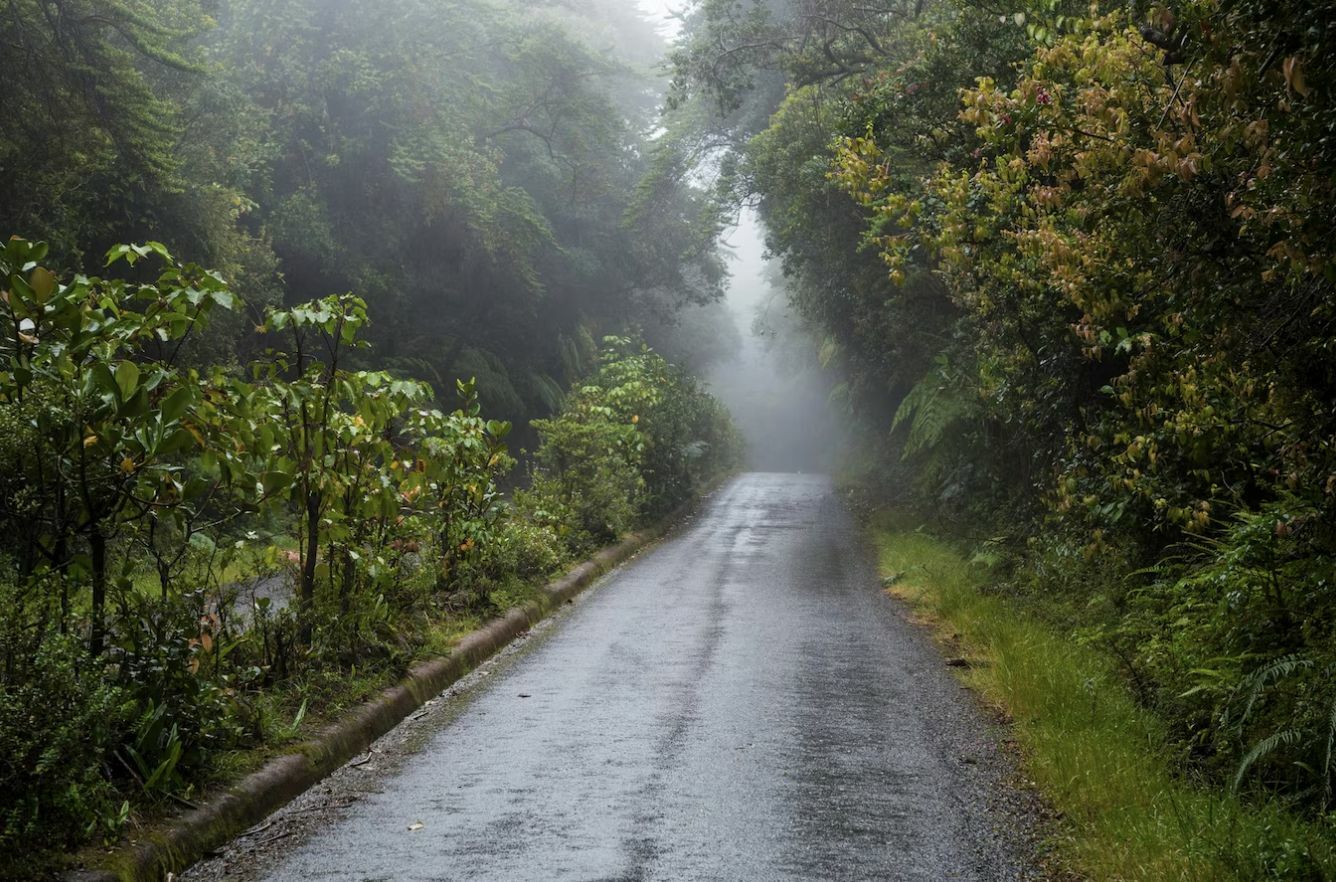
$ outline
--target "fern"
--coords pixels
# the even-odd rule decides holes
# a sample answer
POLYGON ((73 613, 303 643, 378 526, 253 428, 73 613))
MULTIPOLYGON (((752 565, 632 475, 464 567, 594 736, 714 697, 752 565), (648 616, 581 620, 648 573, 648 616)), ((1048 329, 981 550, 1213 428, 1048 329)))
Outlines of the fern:
POLYGON ((1303 738, 1303 733, 1295 729, 1286 729, 1272 734, 1256 744, 1242 760, 1237 770, 1231 786, 1232 791, 1236 792, 1248 770, 1254 763, 1284 746, 1290 746, 1300 743, 1303 738))
POLYGON ((938 447, 952 426, 970 416, 974 408, 974 402, 962 389, 962 383, 956 378, 945 356, 939 355, 934 367, 905 397, 898 408, 892 423, 892 431, 909 422, 909 431, 902 457, 906 459, 923 451, 938 447))
MULTIPOLYGON (((1319 806, 1324 812, 1331 806, 1334 765, 1336 758, 1336 695, 1328 701, 1301 700, 1291 710, 1291 718, 1285 721, 1285 727, 1257 741, 1240 762, 1230 788, 1237 791, 1248 771, 1259 762, 1282 748, 1297 747, 1315 761, 1306 762, 1295 759, 1291 764, 1303 769, 1317 780, 1307 793, 1320 793, 1319 806)), ((1236 724, 1241 730, 1252 716, 1255 708, 1267 693, 1281 682, 1298 674, 1306 674, 1304 681, 1309 687, 1320 689, 1336 676, 1336 664, 1321 665, 1312 657, 1292 653, 1276 659, 1260 667, 1241 681, 1236 691, 1247 696, 1236 724)))
POLYGON ((1298 671, 1310 669, 1314 666, 1313 660, 1299 655, 1287 655, 1270 662, 1252 673, 1240 683, 1240 688, 1248 689, 1248 697, 1240 718, 1240 723, 1246 722, 1258 700, 1267 686, 1287 677, 1298 671))
POLYGON ((530 383, 538 402, 550 413, 558 412, 563 406, 565 399, 565 392, 557 381, 545 373, 537 372, 532 372, 529 377, 530 383))

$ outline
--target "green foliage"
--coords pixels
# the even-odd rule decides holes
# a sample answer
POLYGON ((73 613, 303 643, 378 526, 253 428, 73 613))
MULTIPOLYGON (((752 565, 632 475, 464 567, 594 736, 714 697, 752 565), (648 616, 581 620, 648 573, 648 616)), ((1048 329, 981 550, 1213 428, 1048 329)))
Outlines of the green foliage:
MULTIPOLYGON (((83 268, 114 243, 160 236, 173 252, 220 270, 254 305, 307 303, 335 290, 357 290, 368 303, 381 365, 430 379, 440 395, 475 375, 488 412, 515 420, 554 412, 549 376, 564 384, 562 341, 587 326, 614 331, 686 303, 718 299, 724 273, 714 245, 718 224, 702 187, 679 176, 657 176, 650 201, 640 183, 653 175, 652 117, 660 84, 650 69, 664 42, 632 8, 602 0, 559 2, 388 0, 371 15, 347 0, 13 0, 0 18, 0 37, 15 73, 1 95, 0 228, 54 243, 68 270, 83 268)), ((246 359, 247 323, 238 316, 195 334, 184 358, 199 365, 246 359)))
POLYGON ((245 671, 231 663, 230 655, 237 650, 237 636, 224 627, 206 592, 179 590, 171 592, 166 600, 131 595, 118 597, 118 614, 113 631, 113 656, 117 659, 115 676, 134 718, 110 762, 115 777, 130 776, 134 792, 154 798, 195 790, 189 775, 207 766, 211 757, 248 742, 237 692, 249 685, 245 671))
MULTIPOLYGON (((19 766, 0 801, 0 855, 30 850, 39 829, 61 848, 85 834, 115 836, 137 808, 189 793, 237 751, 296 736, 294 693, 309 691, 313 715, 349 697, 348 684, 378 684, 482 615, 520 602, 570 554, 562 538, 608 536, 686 495, 723 455, 722 414, 697 403, 659 417, 652 444, 630 433, 653 460, 653 475, 543 473, 573 495, 534 511, 505 503, 508 421, 561 412, 569 385, 598 364, 595 338, 721 295, 716 203, 696 180, 661 172, 653 137, 662 38, 628 5, 608 0, 558 2, 390 0, 373 10, 345 0, 13 0, 0 16, 8 72, 0 98, 0 227, 33 238, 8 241, 0 254, 0 555, 0 581, 20 586, 0 600, 8 641, 0 740, 24 757, 28 735, 12 729, 48 695, 69 719, 31 726, 32 744, 51 743, 50 793, 19 766), (594 494, 613 481, 612 525, 571 521, 586 483, 594 494), (457 410, 434 404, 459 393, 457 410), (83 725, 85 748, 68 740, 83 725)), ((585 439, 591 456, 608 466, 601 427, 585 439)))
POLYGON ((598 370, 568 396, 565 408, 556 418, 533 422, 541 437, 532 491, 523 504, 563 531, 565 540, 576 551, 616 539, 645 517, 665 514, 703 488, 711 479, 736 466, 741 459, 741 443, 723 407, 700 388, 696 381, 641 344, 627 339, 609 338, 598 370))
POLYGON ((523 512, 512 511, 509 516, 501 520, 489 543, 483 546, 470 575, 470 580, 486 592, 487 604, 500 613, 535 598, 535 586, 543 583, 570 559, 561 538, 552 526, 524 516, 523 512))
POLYGON ((0 870, 9 876, 40 869, 42 849, 70 846, 89 836, 116 836, 120 829, 103 821, 120 817, 114 808, 122 803, 102 771, 127 722, 123 692, 106 680, 76 639, 50 631, 50 606, 6 577, 0 588, 0 722, 0 784, 6 797, 0 804, 0 870))
MULTIPOLYGON (((439 583, 459 591, 480 577, 497 575, 497 561, 489 559, 493 546, 510 538, 498 482, 514 465, 514 460, 508 455, 504 441, 510 430, 510 424, 483 419, 475 383, 471 380, 457 384, 462 408, 447 416, 438 411, 418 410, 409 417, 410 430, 418 440, 416 459, 411 462, 402 494, 411 511, 435 534, 439 583)), ((473 585, 470 589, 476 594, 484 594, 483 586, 473 585)))
POLYGON ((367 345, 358 336, 367 320, 365 302, 352 296, 328 298, 289 309, 270 310, 263 330, 289 336, 289 350, 271 353, 269 363, 257 371, 258 382, 245 407, 247 435, 256 441, 264 500, 274 500, 298 512, 298 589, 304 640, 310 640, 318 565, 325 556, 332 572, 336 556, 343 570, 340 590, 345 606, 357 579, 358 550, 372 530, 382 545, 386 528, 397 513, 399 498, 395 484, 386 471, 397 453, 389 440, 394 421, 404 411, 429 397, 428 387, 382 374, 348 371, 342 364, 348 350, 367 345))
POLYGON ((937 368, 922 380, 903 398, 897 410, 891 427, 893 432, 903 424, 908 424, 908 431, 902 455, 907 458, 932 449, 941 444, 955 423, 970 416, 972 401, 962 393, 962 387, 945 358, 939 358, 937 368))
POLYGON ((1149 581, 1129 592, 1125 619, 1106 639, 1126 655, 1132 675, 1149 688, 1148 700, 1175 726, 1197 760, 1214 768, 1235 787, 1282 793, 1324 811, 1331 807, 1336 773, 1332 759, 1333 666, 1336 658, 1331 640, 1336 618, 1328 598, 1336 573, 1336 561, 1327 549, 1329 528, 1318 513, 1290 496, 1253 513, 1240 513, 1226 531, 1157 566, 1149 581))
POLYGON ((55 4, 33 0, 12 0, 0 18, 0 42, 9 48, 10 76, 0 94, 0 117, 6 121, 6 136, 0 139, 0 168, 6 169, 0 188, 0 227, 54 240, 63 252, 101 251, 119 236, 144 234, 142 229, 114 229, 120 217, 144 218, 154 200, 167 201, 183 184, 176 147, 183 130, 179 103, 201 71, 188 42, 208 26, 199 0, 69 0, 55 4))
POLYGON ((562 552, 558 537, 550 527, 512 515, 504 520, 492 542, 484 548, 480 568, 494 578, 513 577, 532 584, 555 573, 567 558, 562 552))
POLYGON ((551 389, 531 377, 562 377, 563 339, 607 320, 616 328, 634 317, 719 295, 721 277, 710 220, 694 208, 702 200, 689 181, 666 181, 654 213, 630 211, 639 181, 648 173, 647 98, 653 83, 591 40, 611 27, 642 37, 624 9, 613 12, 594 2, 527 4, 473 0, 444 6, 425 0, 389 0, 370 21, 352 2, 227 0, 200 51, 220 70, 211 87, 254 122, 218 150, 254 157, 236 176, 252 204, 244 223, 264 228, 282 264, 288 303, 306 301, 332 290, 359 290, 377 321, 369 336, 387 364, 431 379, 438 392, 452 395, 455 381, 478 377, 480 398, 490 412, 515 420, 552 412, 551 389))
MULTIPOLYGON (((113 248, 107 265, 123 261, 131 267, 151 255, 167 264, 153 285, 78 276, 66 285, 40 263, 47 247, 12 238, 0 256, 0 274, 6 286, 0 324, 0 405, 27 415, 32 427, 32 446, 20 452, 19 469, 32 483, 13 522, 18 531, 14 548, 25 576, 47 570, 66 593, 68 581, 87 573, 92 585, 91 649, 98 655, 104 639, 104 618, 111 564, 107 548, 133 525, 188 521, 200 500, 211 495, 213 485, 183 472, 179 457, 204 446, 204 433, 195 423, 197 405, 211 390, 197 373, 176 366, 182 342, 216 307, 231 308, 234 299, 219 277, 196 266, 175 264, 161 244, 113 248), (86 543, 87 554, 79 554, 78 543, 86 543)), ((68 613, 68 596, 62 595, 62 617, 68 613)))
POLYGON ((740 148, 731 192, 758 201, 773 249, 791 277, 794 306, 828 339, 857 417, 886 461, 878 470, 901 484, 887 491, 996 539, 987 554, 1008 561, 1036 612, 1112 652, 1139 699, 1162 716, 1178 748, 1182 769, 1259 799, 1280 798, 1302 813, 1331 814, 1333 538, 1327 525, 1336 519, 1336 361, 1336 272, 1332 269, 1334 8, 1330 2, 1079 3, 1068 0, 930 4, 762 3, 702 0, 675 61, 679 99, 712 96, 728 107, 771 98, 766 75, 783 77, 789 92, 768 106, 769 126, 740 148))
MULTIPOLYGON (((1019 66, 1010 87, 983 75, 964 94, 963 121, 975 126, 976 154, 911 183, 898 179, 877 135, 849 136, 837 146, 837 179, 873 216, 870 235, 895 277, 924 246, 939 258, 979 372, 971 383, 1006 438, 1031 444, 1041 468, 1014 485, 1066 520, 1071 539, 1086 528, 1085 552, 1097 558, 1121 543, 1161 576, 1129 595, 1132 618, 1115 629, 1136 682, 1178 731, 1194 762, 1322 812, 1330 806, 1329 697, 1331 541, 1325 530, 1304 526, 1302 544, 1290 538, 1290 523, 1312 525, 1331 518, 1331 475, 1330 437, 1330 377, 1313 366, 1331 346, 1330 239, 1307 224, 1311 199, 1332 200, 1329 163, 1317 159, 1330 110, 1303 77, 1327 37, 1311 29, 1276 72, 1267 72, 1253 8, 1217 14, 1191 4, 1181 12, 1202 36, 1164 10, 1152 11, 1138 33, 1122 14, 1065 17, 1030 31, 1033 57, 1019 66), (1264 685, 1270 705, 1236 699, 1264 685), (1164 33, 1192 34, 1164 55, 1164 33), (1287 319, 1298 310, 1312 319, 1301 328, 1287 319)), ((1010 475, 980 473, 1004 485, 1010 475)), ((1279 8, 1267 17, 1290 22, 1279 8)))
POLYGON ((636 399, 655 392, 634 381, 633 389, 625 390, 595 382, 580 387, 569 396, 565 408, 557 417, 533 423, 542 440, 535 457, 536 470, 530 497, 524 501, 543 521, 555 524, 569 546, 579 551, 617 538, 632 527, 639 512, 645 484, 641 469, 646 444, 631 419, 640 420, 637 413, 622 413, 611 405, 615 393, 622 405, 638 403, 625 393, 640 393, 636 399))
MULTIPOLYGON (((880 520, 875 527, 883 575, 894 580, 893 591, 910 603, 968 658, 978 661, 965 674, 968 683, 1009 714, 1022 749, 1027 773, 1059 814, 1054 821, 1056 870, 1069 870, 1087 879, 1201 882, 1328 879, 1336 868, 1330 819, 1300 820, 1272 801, 1246 802, 1225 789, 1181 774, 1177 738, 1129 690, 1114 658, 1099 647, 1071 639, 1067 628, 1044 621, 1021 598, 1009 597, 996 585, 997 571, 967 559, 958 545, 934 537, 911 521, 880 520)), ((1095 570, 1073 575, 1073 583, 1099 577, 1095 570)))

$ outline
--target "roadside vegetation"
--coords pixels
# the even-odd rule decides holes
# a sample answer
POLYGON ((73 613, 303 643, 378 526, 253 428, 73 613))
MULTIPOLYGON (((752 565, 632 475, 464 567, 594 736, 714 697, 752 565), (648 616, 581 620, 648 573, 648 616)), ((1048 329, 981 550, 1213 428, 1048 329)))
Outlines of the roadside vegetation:
POLYGON ((14 0, 0 17, 7 72, 0 101, 0 227, 0 345, 0 877, 37 875, 58 864, 61 850, 116 840, 156 814, 185 804, 452 643, 482 620, 528 599, 546 578, 638 525, 669 512, 739 461, 739 444, 726 415, 687 372, 736 332, 720 324, 677 325, 678 310, 717 301, 723 281, 717 206, 697 183, 652 175, 662 160, 650 135, 664 86, 651 67, 667 51, 660 36, 625 3, 391 0, 371 6, 349 0, 14 0))
POLYGON ((107 272, 129 271, 154 281, 59 276, 44 265, 45 246, 12 238, 0 256, 4 293, 0 330, 0 411, 7 424, 0 531, 2 626, 0 633, 0 740, 5 745, 2 865, 14 872, 41 870, 40 852, 121 834, 134 809, 189 800, 237 754, 293 738, 304 720, 343 706, 405 671, 409 661, 444 649, 473 623, 527 600, 541 582, 578 557, 684 502, 737 462, 740 450, 726 413, 688 376, 636 341, 610 338, 596 369, 576 386, 557 415, 539 423, 531 486, 505 499, 498 484, 514 464, 504 442, 510 426, 483 417, 473 381, 459 382, 457 410, 438 409, 429 385, 352 364, 365 354, 366 306, 358 297, 336 297, 267 313, 254 332, 265 341, 259 359, 236 368, 180 366, 184 340, 239 301, 215 273, 177 262, 158 244, 113 249, 107 272), (256 578, 279 590, 256 594, 256 578))
POLYGON ((1181 765, 1173 739, 1163 720, 1138 703, 1121 676, 1116 659, 1092 642, 1076 641, 1027 604, 995 590, 999 575, 989 560, 971 556, 968 544, 938 538, 914 527, 911 515, 882 512, 871 524, 884 582, 932 626, 948 652, 962 660, 965 680, 1012 725, 1023 760, 1023 770, 1058 816, 1047 851, 1052 871, 1074 872, 1084 879, 1156 882, 1211 882, 1215 880, 1326 879, 1336 875, 1336 838, 1329 823, 1296 817, 1279 801, 1246 801, 1181 765))
MULTIPOLYGON (((673 55, 679 142, 725 144, 729 158, 717 164, 721 199, 757 204, 772 250, 784 263, 791 303, 813 330, 864 441, 849 475, 867 505, 912 508, 941 535, 967 538, 991 564, 990 588, 1035 629, 1034 664, 1053 669, 1053 698, 1067 695, 1067 656, 1047 654, 1056 639, 1099 661, 1099 691, 1126 704, 1129 741, 1150 727, 1165 746, 1155 765, 1202 793, 1198 807, 1254 804, 1277 819, 1266 836, 1248 821, 1233 841, 1214 833, 1176 853, 1199 856, 1214 843, 1237 878, 1330 879, 1331 860, 1312 830, 1332 834, 1336 808, 1336 605, 1336 263, 1333 256, 1336 9, 1330 2, 967 0, 802 3, 710 0, 693 4, 686 38, 673 55)), ((1045 698, 1046 726, 1077 722, 1045 698)), ((1103 767, 1093 752, 1070 771, 1079 780, 1103 767)), ((1076 839, 1065 847, 1087 856, 1096 840, 1076 839)), ((1166 827, 1166 835, 1195 836, 1192 824, 1166 827)), ((1055 795, 1068 785, 1047 776, 1055 795)))

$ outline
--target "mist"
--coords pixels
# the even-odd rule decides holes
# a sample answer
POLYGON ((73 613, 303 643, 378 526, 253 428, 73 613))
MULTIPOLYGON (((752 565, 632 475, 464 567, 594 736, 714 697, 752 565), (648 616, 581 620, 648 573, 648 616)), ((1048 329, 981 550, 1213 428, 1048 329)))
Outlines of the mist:
POLYGON ((813 337, 790 313, 782 276, 774 262, 766 258, 763 227, 752 209, 743 209, 736 226, 723 237, 731 273, 723 306, 738 330, 738 342, 731 355, 715 361, 705 372, 711 390, 730 410, 748 445, 748 467, 762 472, 828 472, 834 467, 844 440, 843 423, 830 403, 830 392, 839 379, 818 365, 813 337))

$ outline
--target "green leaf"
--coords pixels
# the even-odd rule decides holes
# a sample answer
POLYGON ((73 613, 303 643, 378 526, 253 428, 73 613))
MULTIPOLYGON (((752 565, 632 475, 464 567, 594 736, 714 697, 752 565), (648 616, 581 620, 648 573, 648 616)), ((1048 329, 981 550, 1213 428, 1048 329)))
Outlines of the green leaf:
POLYGON ((38 303, 45 303, 57 289, 59 283, 54 273, 42 267, 37 267, 31 271, 29 282, 38 303))
POLYGON ((161 420, 164 425, 168 425, 177 421, 184 415, 194 399, 193 389, 188 386, 183 386, 167 397, 161 404, 159 410, 161 420))
POLYGON ((121 244, 112 247, 106 254, 105 265, 109 267, 120 260, 124 260, 132 266, 138 258, 128 245, 121 244))
POLYGON ((185 428, 180 428, 165 439, 156 451, 159 455, 169 456, 192 447, 197 443, 194 434, 185 428))
POLYGON ((262 478, 262 482, 263 490, 266 495, 272 495, 286 489, 292 484, 293 478, 292 474, 275 469, 265 472, 262 478))
POLYGON ((129 399, 123 403, 117 415, 124 418, 130 417, 141 418, 147 415, 150 409, 147 390, 141 386, 135 390, 129 399))
POLYGON ((10 277, 10 287, 19 300, 26 301, 36 300, 36 295, 31 285, 21 276, 16 274, 10 277))
POLYGON ((100 362, 93 365, 90 370, 93 381, 100 390, 114 399, 119 400, 119 389, 116 379, 111 370, 105 363, 100 362))
POLYGON ((115 373, 115 383, 119 393, 120 401, 127 401, 133 396, 138 387, 140 378, 140 371, 137 365, 131 361, 122 361, 117 366, 115 373))
POLYGON ((172 261, 172 256, 166 246, 160 242, 154 241, 146 242, 142 247, 142 252, 146 257, 148 253, 155 253, 168 262, 172 261))

